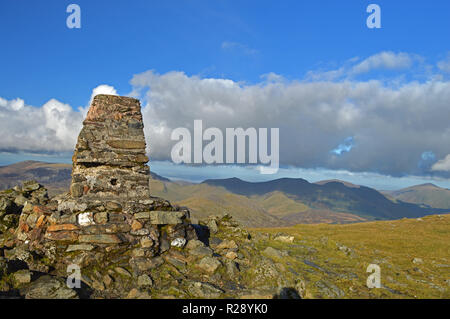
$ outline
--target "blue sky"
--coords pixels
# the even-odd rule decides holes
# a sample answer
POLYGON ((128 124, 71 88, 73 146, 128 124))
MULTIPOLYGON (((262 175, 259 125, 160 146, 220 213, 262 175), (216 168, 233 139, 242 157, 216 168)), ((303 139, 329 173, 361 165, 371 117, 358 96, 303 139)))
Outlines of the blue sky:
MULTIPOLYGON (((449 115, 441 102, 449 96, 450 52, 450 1, 355 1, 127 1, 1 1, 0 6, 0 97, 9 108, 17 112, 30 108, 22 117, 34 118, 46 145, 59 145, 54 148, 40 145, 28 132, 13 131, 24 124, 23 119, 13 122, 11 113, 5 113, 2 135, 6 137, 0 145, 0 165, 32 157, 46 158, 50 153, 55 160, 67 161, 81 117, 80 107, 86 108, 94 88, 106 84, 122 95, 139 95, 146 110, 144 116, 160 116, 146 125, 165 123, 181 110, 165 113, 171 103, 155 98, 179 87, 192 87, 194 92, 205 84, 197 79, 214 79, 216 85, 222 85, 221 80, 230 80, 237 89, 229 94, 241 94, 246 99, 251 92, 261 89, 261 96, 272 90, 271 83, 284 87, 276 94, 281 94, 286 105, 299 96, 290 94, 292 90, 305 91, 297 82, 320 86, 323 81, 330 86, 314 93, 325 96, 314 107, 337 104, 346 113, 344 119, 366 108, 371 129, 339 123, 327 133, 327 128, 317 126, 316 130, 327 137, 320 136, 311 144, 296 142, 295 149, 306 148, 308 152, 283 155, 283 144, 279 160, 290 167, 303 169, 325 168, 324 179, 334 170, 360 174, 362 184, 375 184, 362 174, 368 171, 386 176, 386 186, 399 185, 388 177, 402 178, 404 186, 415 183, 415 179, 404 181, 405 176, 418 176, 448 185, 449 149, 446 123, 435 124, 449 115), (400 136, 391 144, 388 137, 377 136, 392 129, 391 136, 398 136, 392 127, 378 127, 380 120, 388 121, 392 118, 418 134, 414 142, 400 136), (67 29, 66 24, 66 8, 71 2, 81 6, 81 29, 67 29), (371 2, 381 6, 381 29, 368 29, 366 25, 366 8, 371 2), (363 100, 359 94, 370 84, 375 97, 385 94, 385 100, 378 101, 378 109, 373 110, 368 92, 363 100), (374 164, 364 156, 364 146, 386 155, 374 164), (413 107, 416 101, 430 106, 434 113, 413 107), (439 161, 442 170, 437 173, 430 168, 439 161), (391 102, 399 107, 394 115, 389 108, 391 102), (30 139, 29 145, 17 146, 26 138, 30 139), (48 122, 40 128, 39 115, 48 122), (406 96, 404 100, 392 100, 398 95, 406 96), (49 130, 56 132, 54 137, 46 136, 49 130), (424 161, 423 153, 432 155, 424 161), (339 95, 350 90, 344 99, 339 95), (416 94, 416 100, 405 101, 416 94), (435 94, 429 101, 423 98, 435 94), (404 104, 411 108, 403 112, 404 104)), ((180 95, 181 107, 194 113, 197 104, 208 99, 217 104, 224 103, 217 94, 208 92, 189 101, 190 95, 180 95)), ((296 128, 313 122, 300 120, 280 131, 282 140, 290 142, 296 134, 296 128)), ((279 126, 284 121, 244 121, 242 114, 234 126, 279 126)), ((148 129, 157 146, 165 144, 155 130, 148 129)), ((305 140, 318 134, 311 130, 301 133, 305 140)), ((156 160, 167 159, 152 148, 152 157, 156 160)), ((208 124, 219 126, 218 119, 210 117, 208 124)), ((285 106, 270 102, 282 114, 285 106)), ((240 174, 235 170, 229 169, 229 175, 240 174)), ((173 127, 160 128, 159 132, 173 127)))
POLYGON ((146 0, 124 1, 2 1, 0 5, 0 37, 4 45, 1 54, 0 96, 9 99, 20 97, 32 105, 41 105, 52 97, 75 106, 85 105, 92 89, 100 83, 108 83, 121 92, 130 91, 129 81, 132 75, 150 69, 163 73, 174 70, 184 71, 188 75, 199 74, 248 82, 259 81, 261 75, 273 72, 289 78, 301 78, 308 70, 339 63, 351 57, 366 56, 385 50, 413 52, 435 61, 447 53, 450 27, 450 3, 446 1, 375 1, 382 8, 382 28, 375 30, 366 28, 366 6, 374 1, 260 1, 150 1, 146 0), (81 8, 82 28, 78 30, 66 28, 66 6, 76 2, 81 8), (224 41, 241 45, 227 49, 221 48, 224 41))

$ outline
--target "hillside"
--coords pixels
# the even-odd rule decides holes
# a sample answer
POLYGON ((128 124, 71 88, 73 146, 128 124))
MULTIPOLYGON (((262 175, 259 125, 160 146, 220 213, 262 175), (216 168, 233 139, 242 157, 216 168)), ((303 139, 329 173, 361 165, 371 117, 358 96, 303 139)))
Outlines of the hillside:
POLYGON ((410 203, 422 205, 426 205, 430 207, 439 208, 450 209, 450 190, 443 188, 437 186, 433 184, 428 183, 426 184, 418 185, 394 191, 384 191, 383 193, 387 194, 395 199, 410 203))
MULTIPOLYGON (((109 212, 103 220, 104 212, 95 212, 94 219, 98 224, 85 225, 68 223, 68 217, 49 212, 56 211, 58 205, 47 198, 45 187, 34 182, 26 182, 23 186, 0 192, 0 278, 0 298, 50 299, 55 298, 137 298, 141 299, 170 298, 221 298, 230 299, 293 298, 370 299, 450 298, 450 266, 449 262, 450 240, 450 215, 435 215, 422 218, 337 225, 324 224, 244 229, 228 215, 210 217, 193 225, 188 221, 177 224, 186 227, 186 231, 179 233, 167 232, 169 228, 158 219, 149 218, 163 235, 150 237, 144 235, 137 245, 119 241, 111 242, 112 237, 118 239, 118 229, 111 226, 120 224, 109 219, 121 213, 109 212), (67 263, 83 259, 81 288, 72 289, 67 284, 67 263), (371 263, 380 267, 380 288, 367 288, 368 268, 371 263), (108 229, 114 232, 92 237, 91 232, 100 229, 108 229), (91 244, 80 244, 78 238, 91 240, 91 244), (172 241, 173 237, 183 234, 188 238, 172 241), (23 241, 28 238, 33 241, 32 245, 23 241), (47 221, 45 216, 52 216, 52 221, 47 221)), ((178 216, 186 211, 172 206, 166 200, 154 198, 153 204, 159 209, 148 212, 154 216, 178 216)), ((138 219, 143 222, 148 217, 139 215, 138 219)))
POLYGON ((191 214, 194 219, 203 219, 212 214, 222 215, 228 213, 239 222, 248 227, 274 227, 292 225, 299 223, 344 223, 362 221, 367 220, 354 214, 335 212, 328 210, 312 209, 300 201, 291 198, 285 194, 277 191, 265 194, 248 196, 231 192, 222 187, 213 186, 204 183, 200 184, 188 184, 173 182, 164 182, 156 180, 151 180, 150 185, 151 193, 155 196, 166 198, 179 205, 189 207, 191 214))
POLYGON ((354 214, 364 218, 373 220, 392 219, 396 219, 406 217, 410 218, 419 217, 431 214, 446 213, 448 210, 423 207, 415 204, 399 201, 393 202, 374 189, 363 186, 347 185, 338 181, 329 181, 317 184, 308 182, 303 179, 285 178, 264 182, 248 182, 235 178, 229 179, 211 180, 206 180, 204 184, 222 187, 233 193, 248 196, 262 195, 277 191, 282 192, 316 210, 325 210, 342 213, 354 214))
POLYGON ((49 163, 34 161, 26 161, 0 167, 0 190, 3 190, 14 187, 24 181, 31 180, 35 180, 42 184, 46 185, 50 194, 55 194, 67 191, 69 188, 71 176, 72 165, 68 164, 54 163, 49 163))
POLYGON ((278 268, 288 272, 294 272, 305 281, 307 297, 314 298, 450 298, 450 260, 449 256, 450 246, 450 215, 434 215, 418 219, 405 219, 394 221, 382 221, 341 225, 300 225, 284 228, 274 228, 254 229, 250 232, 259 239, 259 248, 264 251, 269 245, 285 256, 277 258, 273 257, 279 263, 278 268), (366 271, 368 264, 378 264, 381 270, 381 289, 367 289, 366 280, 369 275, 366 271), (291 243, 280 241, 293 236, 291 243))

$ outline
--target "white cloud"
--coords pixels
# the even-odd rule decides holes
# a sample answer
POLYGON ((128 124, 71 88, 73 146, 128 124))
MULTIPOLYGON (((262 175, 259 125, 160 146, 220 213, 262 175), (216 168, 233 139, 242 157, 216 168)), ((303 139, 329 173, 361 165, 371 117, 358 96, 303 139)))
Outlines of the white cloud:
POLYGON ((438 62, 437 65, 440 70, 447 73, 450 73, 450 53, 447 58, 438 62))
POLYGON ((111 86, 104 84, 102 84, 93 89, 93 91, 91 97, 90 102, 92 102, 92 99, 97 95, 102 94, 117 95, 117 92, 115 88, 111 86))
POLYGON ((374 171, 386 174, 422 174, 417 164, 425 150, 430 150, 437 154, 450 154, 448 119, 450 115, 447 102, 450 98, 450 82, 432 81, 423 83, 409 82, 390 87, 380 81, 375 80, 364 82, 347 80, 338 82, 265 81, 251 85, 244 85, 225 79, 204 79, 179 72, 170 72, 162 75, 149 71, 134 76, 131 82, 135 89, 141 93, 146 134, 152 159, 170 159, 170 150, 173 144, 170 138, 171 131, 178 127, 192 128, 195 119, 202 119, 205 127, 217 127, 223 129, 227 127, 280 127, 280 160, 282 164, 299 166, 307 168, 319 167, 357 171, 374 171), (329 152, 349 136, 353 136, 357 146, 346 156, 335 158, 329 152))
POLYGON ((448 154, 444 159, 440 160, 432 166, 432 170, 435 171, 450 171, 450 154, 448 154))
POLYGON ((412 64, 415 58, 407 53, 396 53, 389 51, 385 51, 371 56, 353 67, 351 71, 354 75, 355 74, 365 73, 375 69, 402 69, 409 68, 412 64))
MULTIPOLYGON (((0 143, 0 151, 9 151, 14 152, 18 151, 39 152, 60 152, 73 151, 84 118, 87 112, 88 107, 80 108, 76 111, 69 105, 61 102, 55 99, 50 100, 40 107, 26 105, 22 99, 7 100, 0 98, 0 143)), ((92 96, 102 93, 109 94, 118 94, 113 87, 105 85, 101 85, 93 90, 92 96)))
POLYGON ((327 69, 313 70, 307 72, 306 76, 306 80, 313 81, 332 81, 340 79, 351 79, 374 70, 400 70, 411 69, 414 67, 418 66, 422 67, 421 71, 427 67, 423 64, 424 60, 420 55, 405 53, 401 52, 397 53, 389 51, 383 51, 373 55, 361 61, 360 57, 354 57, 345 61, 338 67, 334 66, 327 69))
MULTIPOLYGON (((360 81, 352 79, 310 81, 288 80, 274 74, 268 74, 258 83, 247 85, 227 79, 188 76, 182 72, 169 72, 161 75, 152 70, 134 75, 130 83, 133 89, 131 95, 140 98, 143 106, 144 127, 152 161, 170 159, 170 151, 174 143, 170 138, 171 131, 178 127, 192 128, 195 119, 203 120, 204 128, 211 127, 276 128, 280 128, 280 164, 309 168, 341 169, 356 172, 375 172, 394 175, 411 174, 420 175, 430 173, 418 164, 424 151, 433 152, 439 159, 450 153, 450 135, 449 118, 450 82, 437 78, 424 82, 400 82, 393 86, 378 80, 360 81), (343 156, 337 156, 330 152, 351 135, 356 146, 343 156)), ((39 107, 28 106, 21 99, 9 100, 0 99, 0 150, 53 151, 72 151, 87 108, 75 109, 54 99, 39 107)), ((102 84, 92 94, 102 93, 117 94, 114 88, 102 84)), ((346 70, 362 63, 353 60, 346 70)), ((434 170, 441 176, 447 173, 434 170)))

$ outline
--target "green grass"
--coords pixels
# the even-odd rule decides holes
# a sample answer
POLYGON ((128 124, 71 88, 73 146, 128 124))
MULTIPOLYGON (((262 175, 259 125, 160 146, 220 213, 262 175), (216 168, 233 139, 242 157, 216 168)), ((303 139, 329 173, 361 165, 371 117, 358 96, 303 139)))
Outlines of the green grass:
POLYGON ((271 239, 260 242, 260 249, 269 246, 288 251, 290 256, 277 261, 297 272, 299 276, 306 279, 310 297, 326 297, 318 287, 318 281, 325 280, 345 292, 346 297, 353 298, 450 298, 449 286, 450 272, 450 215, 437 216, 423 217, 422 221, 415 219, 405 219, 397 221, 384 221, 342 225, 319 224, 315 225, 300 225, 284 228, 253 229, 252 233, 267 233, 273 235, 280 232, 292 235, 296 238, 294 244, 280 243, 271 239), (381 281, 385 288, 375 289, 367 289, 366 284, 367 277, 366 268, 371 263, 378 264, 381 269, 381 281), (305 264, 305 259, 319 266, 322 270, 305 264), (417 265, 411 261, 415 258, 421 258, 424 262, 417 265), (350 253, 338 249, 343 246, 350 248, 350 253))

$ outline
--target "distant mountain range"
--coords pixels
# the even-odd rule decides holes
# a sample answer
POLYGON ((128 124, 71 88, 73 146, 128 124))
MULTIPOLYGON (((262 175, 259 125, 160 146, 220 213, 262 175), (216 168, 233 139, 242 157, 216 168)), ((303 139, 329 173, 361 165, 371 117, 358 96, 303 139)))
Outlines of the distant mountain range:
MULTIPOLYGON (((337 180, 330 180, 312 183, 302 179, 285 178, 264 182, 247 182, 237 178, 210 180, 197 184, 186 182, 173 182, 152 172, 151 176, 150 187, 153 196, 163 197, 181 206, 190 207, 193 219, 201 219, 210 215, 228 213, 245 225, 251 227, 269 227, 286 226, 301 223, 348 223, 364 221, 420 217, 426 215, 450 212, 450 190, 441 188, 431 184, 420 185, 401 190, 383 193, 371 188, 337 180)), ((68 164, 56 164, 31 161, 26 161, 7 166, 0 167, 0 189, 10 188, 26 180, 36 180, 48 188, 51 195, 63 192, 67 192, 70 184, 72 166, 68 164)))
POLYGON ((427 183, 393 191, 383 191, 382 193, 395 199, 424 206, 436 208, 450 209, 450 189, 442 188, 430 183, 427 183))
POLYGON ((371 220, 384 219, 412 218, 432 214, 442 213, 446 210, 426 207, 416 204, 404 202, 398 199, 394 201, 387 198, 382 194, 376 190, 365 186, 358 186, 338 181, 327 181, 316 183, 312 183, 300 178, 285 178, 264 182, 247 182, 234 177, 229 179, 207 180, 202 183, 219 187, 223 187, 230 192, 246 196, 262 195, 277 191, 292 197, 293 199, 301 202, 313 209, 325 209, 337 212, 354 214, 371 220))

